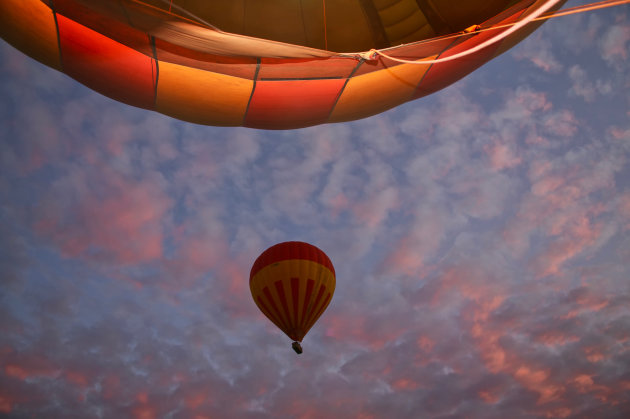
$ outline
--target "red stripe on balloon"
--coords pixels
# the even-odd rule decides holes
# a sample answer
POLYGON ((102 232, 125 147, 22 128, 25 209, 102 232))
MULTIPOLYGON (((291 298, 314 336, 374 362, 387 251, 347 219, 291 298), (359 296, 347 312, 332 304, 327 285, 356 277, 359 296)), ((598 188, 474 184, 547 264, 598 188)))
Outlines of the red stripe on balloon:
POLYGON ((281 321, 282 327, 280 327, 284 330, 287 330, 287 324, 284 320, 279 309, 278 308, 270 291, 268 287, 263 288, 263 292, 267 298, 267 299, 271 306, 274 310, 277 316, 281 321))
POLYGON ((308 313, 307 312, 308 309, 311 301, 312 293, 315 281, 311 279, 307 279, 307 285, 304 302, 302 313, 302 318, 300 324, 300 325, 303 329, 305 327, 307 318, 306 317, 308 313))
POLYGON ((315 79, 311 80, 260 80, 256 82, 256 86, 252 96, 244 122, 244 126, 270 129, 291 129, 320 124, 326 122, 341 90, 345 83, 346 79, 315 79))
POLYGON ((288 322, 288 326, 289 328, 284 331, 292 338, 294 337, 292 335, 295 328, 295 321, 292 319, 284 290, 283 281, 278 279, 274 284, 280 300, 283 310, 288 322))
POLYGON ((326 287, 322 284, 319 289, 319 291, 316 298, 314 303, 309 311, 308 318, 306 322, 307 327, 316 320, 314 316, 322 296, 324 292, 326 287))
POLYGON ((314 262, 319 263, 327 268, 335 275, 334 267, 326 254, 321 250, 315 246, 302 242, 293 241, 280 243, 273 246, 264 251, 256 260, 253 265, 250 274, 250 284, 252 279, 260 270, 269 265, 283 261, 292 259, 307 260, 314 262))
MULTIPOLYGON (((465 57, 439 63, 433 64, 423 77, 414 94, 412 100, 422 97, 442 89, 462 78, 490 60, 502 43, 495 43, 465 57)), ((504 28, 480 33, 474 36, 464 35, 453 43, 449 48, 439 55, 439 58, 445 58, 470 49, 495 36, 508 28, 504 28)), ((495 24, 497 26, 514 22, 517 20, 522 11, 520 11, 504 20, 495 24)))
POLYGON ((257 300, 260 305, 261 309, 267 318, 268 317, 277 327, 282 328, 282 323, 277 318, 269 309, 264 302, 262 298, 259 295, 257 300))
POLYGON ((64 72, 76 80, 94 90, 113 99, 141 108, 154 109, 155 87, 157 80, 157 70, 155 61, 143 54, 65 17, 57 14, 57 19, 59 31, 59 40, 64 72))
POLYGON ((291 287, 293 302, 293 311, 296 329, 300 324, 298 315, 299 297, 299 286, 300 280, 296 277, 291 278, 291 287))
POLYGON ((314 323, 321 315, 327 306, 331 298, 332 294, 330 293, 328 293, 324 301, 314 317, 312 321, 314 325, 314 323))

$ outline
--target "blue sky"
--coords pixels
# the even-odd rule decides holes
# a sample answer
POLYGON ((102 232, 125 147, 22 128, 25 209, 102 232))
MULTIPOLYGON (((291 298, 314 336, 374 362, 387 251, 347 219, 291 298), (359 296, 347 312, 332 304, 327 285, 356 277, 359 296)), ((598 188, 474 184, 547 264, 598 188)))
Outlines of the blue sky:
POLYGON ((519 45, 445 90, 367 119, 285 132, 198 126, 117 103, 32 60, 3 42, 0 46, 0 313, 0 412, 11 417, 240 417, 244 418, 395 417, 586 417, 615 418, 630 415, 630 154, 630 9, 621 7, 551 20, 519 45), (248 271, 260 251, 285 239, 315 243, 330 256, 337 273, 337 289, 330 306, 304 340, 304 355, 294 355, 289 340, 256 309, 248 288, 248 271))

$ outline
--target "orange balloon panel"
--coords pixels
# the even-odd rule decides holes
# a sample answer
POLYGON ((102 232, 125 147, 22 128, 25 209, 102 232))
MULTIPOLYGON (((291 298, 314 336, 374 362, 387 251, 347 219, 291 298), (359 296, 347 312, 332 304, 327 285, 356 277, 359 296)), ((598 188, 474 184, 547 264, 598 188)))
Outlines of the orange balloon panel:
POLYGON ((50 67, 61 71, 62 67, 60 59, 56 25, 53 11, 41 1, 7 0, 1 0, 0 5, 0 36, 15 47, 37 60, 50 67))
POLYGON ((444 58, 473 47, 509 28, 504 23, 515 22, 538 8, 544 0, 327 0, 324 15, 321 0, 271 0, 262 5, 239 0, 0 0, 0 37, 33 58, 67 74, 92 89, 123 103, 159 112, 188 122, 220 126, 242 126, 267 129, 289 129, 364 118, 437 91, 453 83, 508 49, 532 32, 538 24, 530 24, 501 41, 474 54, 438 64, 405 64, 379 56, 374 60, 359 52, 382 48, 390 57, 419 62, 433 58, 444 58), (487 32, 464 33, 463 29, 476 24, 487 32))
POLYGON ((316 247, 304 242, 284 242, 271 247, 261 254, 254 263, 250 275, 250 288, 254 301, 262 312, 279 328, 293 340, 300 342, 328 306, 334 293, 336 283, 333 265, 325 253, 316 247))

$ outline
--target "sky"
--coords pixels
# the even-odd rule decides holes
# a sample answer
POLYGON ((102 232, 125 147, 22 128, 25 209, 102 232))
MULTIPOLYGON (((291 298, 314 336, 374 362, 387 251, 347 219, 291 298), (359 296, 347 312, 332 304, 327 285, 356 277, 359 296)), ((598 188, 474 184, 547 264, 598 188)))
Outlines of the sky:
MULTIPOLYGON (((550 20, 519 45, 443 91, 364 120, 286 131, 199 126, 117 103, 40 64, 0 40, 0 417, 206 418, 630 418, 630 24, 630 7, 625 6, 550 20), (248 287, 250 265, 265 248, 288 239, 310 242, 329 254, 337 274, 337 288, 331 304, 303 341, 303 355, 291 351, 290 340, 257 310, 248 287)), ((587 3, 569 0, 566 7, 587 3)))

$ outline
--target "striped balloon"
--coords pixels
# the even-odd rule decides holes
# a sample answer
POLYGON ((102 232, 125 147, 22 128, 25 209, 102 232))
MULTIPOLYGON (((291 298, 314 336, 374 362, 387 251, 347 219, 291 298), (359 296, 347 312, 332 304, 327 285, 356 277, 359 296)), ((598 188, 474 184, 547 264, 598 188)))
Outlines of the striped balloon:
POLYGON ((276 244, 263 252, 254 263, 250 275, 250 287, 254 301, 262 312, 279 328, 294 341, 300 342, 328 306, 334 293, 336 283, 334 267, 326 254, 318 248, 308 243, 292 241, 276 244))

